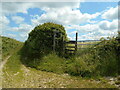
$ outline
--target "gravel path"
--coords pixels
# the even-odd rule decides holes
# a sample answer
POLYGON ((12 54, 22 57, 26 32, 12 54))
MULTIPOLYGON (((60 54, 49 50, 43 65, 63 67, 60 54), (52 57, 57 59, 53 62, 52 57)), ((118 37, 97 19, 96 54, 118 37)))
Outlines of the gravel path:
POLYGON ((6 60, 3 60, 0 64, 0 70, 2 71, 3 68, 7 61, 11 56, 11 55, 8 56, 4 59, 6 60))
POLYGON ((5 60, 3 60, 0 64, 0 88, 2 88, 2 77, 3 73, 2 72, 3 68, 7 61, 11 56, 11 55, 7 57, 6 56, 5 60))
POLYGON ((87 79, 80 77, 74 77, 67 74, 57 74, 50 72, 48 72, 37 70, 33 68, 27 67, 22 64, 20 64, 20 70, 17 71, 16 69, 11 70, 7 69, 10 67, 7 67, 3 68, 3 67, 7 61, 10 57, 9 55, 5 60, 6 61, 2 62, 1 66, 0 66, 3 71, 2 87, 5 88, 112 88, 116 86, 112 85, 111 85, 106 82, 101 81, 97 81, 93 79, 87 79))

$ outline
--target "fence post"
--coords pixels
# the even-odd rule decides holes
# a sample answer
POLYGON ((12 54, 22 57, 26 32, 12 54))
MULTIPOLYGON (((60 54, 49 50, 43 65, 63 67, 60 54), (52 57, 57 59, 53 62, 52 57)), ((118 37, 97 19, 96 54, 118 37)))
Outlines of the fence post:
POLYGON ((76 36, 75 47, 75 54, 77 51, 77 43, 78 33, 76 31, 76 36))
POLYGON ((53 50, 55 53, 55 38, 56 34, 54 30, 53 34, 54 32, 53 39, 53 50))
POLYGON ((61 33, 62 37, 62 51, 64 56, 65 52, 65 47, 64 44, 65 46, 64 39, 64 38, 62 34, 61 33))

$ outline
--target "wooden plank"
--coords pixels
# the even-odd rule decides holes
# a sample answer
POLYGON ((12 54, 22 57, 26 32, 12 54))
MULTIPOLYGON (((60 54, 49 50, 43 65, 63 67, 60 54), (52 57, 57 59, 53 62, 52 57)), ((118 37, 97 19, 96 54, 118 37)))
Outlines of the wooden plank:
POLYGON ((76 50, 66 49, 64 50, 69 51, 74 51, 76 50))
POLYGON ((68 44, 75 44, 76 41, 67 41, 69 42, 65 42, 68 44))
POLYGON ((76 44, 79 45, 98 45, 96 44, 76 44))
POLYGON ((65 46, 68 48, 75 48, 75 46, 65 46))

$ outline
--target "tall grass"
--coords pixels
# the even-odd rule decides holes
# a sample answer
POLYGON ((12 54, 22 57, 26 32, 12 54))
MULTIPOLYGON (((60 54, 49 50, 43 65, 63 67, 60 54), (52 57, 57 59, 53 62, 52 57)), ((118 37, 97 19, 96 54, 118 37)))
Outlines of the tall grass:
POLYGON ((94 46, 89 49, 79 50, 77 54, 73 59, 71 63, 67 64, 67 72, 73 75, 90 76, 114 76, 120 74, 118 73, 119 69, 120 63, 118 63, 120 59, 118 55, 118 48, 119 44, 117 40, 114 38, 109 39, 111 40, 104 40, 100 42, 99 43, 99 44, 94 46))
POLYGON ((60 57, 55 53, 51 53, 49 54, 44 56, 40 58, 32 60, 24 59, 22 58, 23 65, 24 63, 26 66, 35 68, 39 70, 50 72, 60 73, 58 74, 63 73, 64 73, 65 61, 66 61, 65 58, 60 57))

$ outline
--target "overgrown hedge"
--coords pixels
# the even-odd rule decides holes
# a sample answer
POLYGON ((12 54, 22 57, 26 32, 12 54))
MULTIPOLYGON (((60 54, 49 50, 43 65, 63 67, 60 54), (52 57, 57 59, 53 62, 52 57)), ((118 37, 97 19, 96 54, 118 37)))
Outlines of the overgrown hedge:
POLYGON ((64 39, 64 42, 67 38, 67 36, 65 30, 63 26, 58 24, 52 23, 48 22, 50 23, 45 23, 41 25, 36 26, 29 34, 29 36, 27 40, 24 45, 23 50, 23 54, 24 52, 23 56, 28 58, 33 59, 41 57, 48 54, 53 51, 53 42, 54 34, 55 32, 59 32, 60 33, 56 33, 56 37, 55 42, 56 40, 55 44, 56 42, 55 48, 56 54, 57 52, 60 56, 62 54, 64 46, 63 41, 64 39))
POLYGON ((109 40, 105 40, 105 39, 99 42, 98 45, 93 46, 91 49, 87 49, 82 51, 80 50, 78 51, 78 55, 73 58, 71 59, 73 60, 69 60, 71 61, 67 63, 66 72, 73 75, 88 76, 86 77, 90 76, 88 77, 95 76, 112 76, 119 75, 120 73, 120 44, 117 39, 113 37, 114 38, 109 38, 109 40), (79 52, 81 53, 83 54, 79 54, 79 52))

